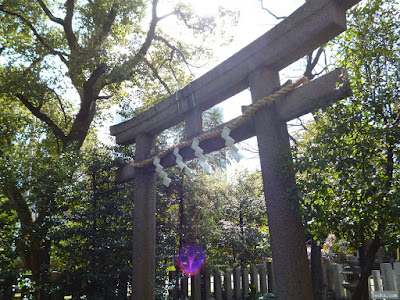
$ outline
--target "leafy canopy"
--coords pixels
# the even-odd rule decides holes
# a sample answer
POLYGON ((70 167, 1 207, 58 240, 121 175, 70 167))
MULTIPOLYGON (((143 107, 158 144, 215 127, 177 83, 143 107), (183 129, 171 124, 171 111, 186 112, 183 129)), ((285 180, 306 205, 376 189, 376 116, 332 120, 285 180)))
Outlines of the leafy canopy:
POLYGON ((358 248, 367 240, 377 239, 383 245, 395 245, 400 243, 399 225, 397 221, 400 216, 400 205, 398 200, 400 195, 399 183, 400 169, 399 159, 400 109, 400 73, 398 64, 400 57, 400 25, 398 21, 400 12, 396 1, 369 1, 363 5, 359 5, 351 12, 348 30, 336 40, 338 65, 347 67, 354 96, 316 113, 316 122, 304 136, 304 141, 297 149, 298 178, 304 195, 304 216, 310 230, 319 238, 323 240, 330 232, 348 241, 352 247, 358 248))

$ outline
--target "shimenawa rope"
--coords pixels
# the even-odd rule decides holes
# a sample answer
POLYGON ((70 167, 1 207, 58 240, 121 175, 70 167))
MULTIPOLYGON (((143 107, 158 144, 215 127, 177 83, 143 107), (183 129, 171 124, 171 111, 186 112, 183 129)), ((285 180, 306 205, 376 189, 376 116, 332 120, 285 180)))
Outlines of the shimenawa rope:
MULTIPOLYGON (((235 129, 247 121, 253 114, 264 106, 273 102, 279 98, 289 93, 302 84, 307 83, 308 81, 307 77, 302 77, 294 82, 284 87, 273 94, 263 98, 252 105, 236 120, 227 126, 231 130, 235 129)), ((140 162, 130 162, 130 165, 136 168, 141 168, 150 164, 154 161, 155 157, 161 158, 165 156, 176 148, 180 149, 192 145, 193 139, 190 140, 182 141, 164 150, 155 156, 140 162)), ((214 131, 205 133, 196 138, 200 142, 217 137, 221 135, 223 129, 219 129, 214 131)))

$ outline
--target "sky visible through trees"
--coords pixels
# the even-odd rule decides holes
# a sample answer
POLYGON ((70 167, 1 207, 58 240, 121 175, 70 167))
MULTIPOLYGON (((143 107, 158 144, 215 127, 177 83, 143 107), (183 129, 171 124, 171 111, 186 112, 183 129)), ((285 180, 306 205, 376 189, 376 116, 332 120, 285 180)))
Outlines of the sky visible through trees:
MULTIPOLYGON (((122 0, 110 3, 104 0, 88 1, 59 0, 49 1, 12 0, 0 3, 2 22, 0 38, 0 229, 0 275, 8 275, 9 281, 1 281, 0 294, 16 284, 34 289, 40 300, 63 289, 74 290, 92 296, 115 292, 115 286, 126 284, 131 273, 131 248, 132 182, 120 186, 115 180, 116 168, 134 158, 133 147, 116 147, 109 134, 109 126, 114 122, 115 110, 110 108, 119 103, 119 113, 128 119, 152 106, 167 95, 171 95, 262 35, 303 4, 304 0, 278 1, 238 0, 227 1, 219 0, 192 1, 193 11, 225 16, 220 18, 197 19, 190 14, 190 6, 180 5, 175 12, 180 19, 179 27, 169 20, 171 8, 161 2, 156 15, 150 6, 158 1, 122 0), (30 273, 37 286, 20 283, 30 273), (185 25, 192 28, 193 38, 185 34, 185 25), (227 6, 231 11, 217 10, 218 5, 227 6), (98 134, 107 142, 108 149, 97 138, 98 134), (52 278, 53 270, 64 276, 52 278), (201 68, 189 67, 197 63, 201 68), (72 13, 78 22, 72 22, 72 13), (119 281, 110 282, 110 276, 119 281), (73 85, 76 97, 71 91, 73 85)), ((196 241, 209 251, 210 261, 217 265, 244 265, 257 262, 269 252, 268 230, 260 174, 248 172, 234 176, 237 181, 226 181, 224 175, 207 175, 199 171, 197 178, 188 180, 174 167, 168 170, 174 179, 170 188, 160 185, 157 189, 157 257, 159 278, 162 282, 179 242, 196 241)), ((320 189, 319 201, 325 197, 336 201, 334 208, 344 208, 343 199, 355 204, 353 220, 361 222, 362 228, 374 228, 368 220, 375 211, 366 209, 366 217, 360 217, 360 199, 373 199, 380 205, 382 199, 394 207, 391 212, 397 212, 398 145, 389 131, 386 135, 387 148, 382 152, 388 163, 381 177, 389 189, 378 195, 374 189, 360 189, 355 180, 346 180, 352 165, 335 164, 338 173, 333 173, 325 195, 319 183, 309 182, 311 194, 320 189), (337 178, 342 183, 352 183, 353 194, 346 198, 340 194, 345 184, 331 185, 337 178)), ((221 120, 218 111, 207 111, 205 119, 205 130, 241 114, 241 105, 251 104, 249 91, 219 106, 224 109, 225 119, 221 120)), ((389 108, 380 109, 378 105, 365 116, 377 123, 376 112, 394 112, 393 132, 397 134, 398 106, 389 96, 389 108)), ((159 136, 158 145, 161 150, 169 142, 181 139, 183 128, 179 126, 159 136)), ((281 72, 281 82, 302 76, 306 65, 303 61, 281 72)), ((398 26, 389 19, 379 28, 397 28, 390 38, 378 38, 377 33, 369 32, 371 43, 381 41, 390 42, 398 37, 398 26)), ((376 228, 392 235, 388 228, 399 229, 389 214, 386 220, 375 218, 376 228)), ((207 159, 218 169, 225 169, 226 157, 223 151, 208 155, 207 159)), ((365 56, 373 62, 364 68, 376 66, 376 71, 382 70, 380 62, 372 60, 380 55, 371 54, 365 56)), ((354 133, 340 143, 353 147, 354 142, 362 143, 354 133)), ((393 90, 372 96, 377 99, 398 90, 398 81, 392 82, 393 90)), ((353 52, 349 57, 348 69, 366 59, 356 59, 353 52)), ((371 171, 371 180, 376 178, 376 165, 363 171, 371 171)), ((385 45, 384 57, 397 57, 385 45)), ((371 151, 362 155, 372 155, 378 148, 371 139, 371 151)), ((343 115, 349 107, 350 100, 341 104, 343 115)), ((305 151, 316 156, 312 163, 319 161, 319 152, 305 151)), ((246 167, 259 160, 242 160, 246 167)), ((353 162, 355 153, 349 151, 349 161, 353 162)), ((191 162, 191 169, 200 168, 196 162, 191 162)), ((343 231, 350 232, 347 227, 353 224, 347 221, 343 231)), ((371 161, 384 162, 379 156, 371 161)), ((377 245, 387 245, 386 241, 378 241, 377 245)), ((389 79, 395 76, 375 76, 389 79)), ((327 142, 322 137, 321 147, 327 142)), ((371 96, 365 95, 367 104, 371 96)), ((258 155, 250 151, 247 156, 258 155)), ((323 172, 330 171, 323 165, 323 172)))
MULTIPOLYGON (((192 69, 197 78, 202 75, 249 44, 272 28, 281 21, 280 17, 285 17, 289 15, 304 3, 303 0, 267 1, 258 0, 248 1, 245 6, 241 0, 226 1, 224 0, 205 0, 207 1, 189 0, 190 6, 197 12, 202 15, 216 15, 220 6, 239 12, 240 16, 238 20, 238 24, 233 28, 227 28, 228 33, 233 35, 232 42, 224 46, 218 47, 214 47, 213 52, 214 56, 212 60, 205 61, 205 64, 199 68, 192 69)), ((238 163, 234 161, 228 167, 228 178, 234 177, 235 169, 260 169, 258 154, 253 152, 257 150, 257 142, 255 137, 239 144, 244 158, 238 163)), ((216 106, 223 110, 223 123, 242 115, 241 106, 251 104, 251 98, 249 90, 246 90, 216 106)), ((114 112, 112 112, 113 118, 101 125, 102 129, 99 131, 100 139, 107 144, 113 142, 109 135, 109 126, 113 125, 123 120, 114 112)), ((296 62, 294 66, 290 66, 282 72, 281 77, 282 81, 288 78, 295 79, 301 76, 304 71, 304 62, 296 62)), ((160 6, 159 10, 161 15, 168 12, 168 7, 160 6)), ((171 26, 175 26, 174 22, 170 22, 171 26)))

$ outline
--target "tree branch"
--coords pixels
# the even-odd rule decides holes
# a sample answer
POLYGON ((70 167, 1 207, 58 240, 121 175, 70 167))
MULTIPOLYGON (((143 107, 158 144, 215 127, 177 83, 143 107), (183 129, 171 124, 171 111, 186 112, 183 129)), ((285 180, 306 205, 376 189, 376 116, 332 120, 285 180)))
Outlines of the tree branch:
POLYGON ((395 145, 396 141, 392 134, 386 133, 386 147, 387 151, 386 156, 386 174, 388 178, 386 183, 387 191, 388 192, 390 191, 392 184, 393 180, 394 164, 394 158, 395 154, 394 153, 395 145))
MULTIPOLYGON (((60 105, 60 107, 64 117, 65 123, 66 124, 68 123, 67 116, 62 101, 59 96, 54 89, 53 89, 49 87, 45 87, 50 91, 51 91, 56 98, 60 105)), ((31 70, 34 65, 38 63, 44 59, 43 57, 39 57, 39 58, 34 60, 31 64, 23 73, 23 77, 25 77, 30 70, 31 70)), ((42 107, 40 106, 36 108, 39 109, 42 107)))
POLYGON ((48 8, 44 3, 42 0, 37 0, 37 1, 45 13, 49 18, 52 21, 61 25, 63 25, 64 21, 64 20, 61 19, 56 17, 52 14, 48 8))
POLYGON ((61 99, 54 89, 48 87, 48 88, 54 95, 59 103, 60 107, 64 117, 64 121, 67 126, 68 123, 68 119, 65 111, 64 106, 61 99))
POLYGON ((165 81, 161 78, 156 68, 145 58, 144 59, 144 60, 146 64, 151 70, 156 77, 164 87, 171 96, 172 94, 172 93, 165 81))
POLYGON ((207 22, 205 22, 197 24, 191 24, 190 25, 188 16, 183 12, 179 10, 178 9, 175 13, 183 22, 187 28, 195 30, 200 32, 204 32, 207 27, 210 28, 210 25, 206 26, 207 22), (202 26, 203 25, 205 26, 202 26))
POLYGON ((25 69, 22 76, 24 77, 26 76, 28 72, 30 72, 34 65, 38 64, 40 62, 44 59, 44 57, 40 57, 36 59, 35 59, 26 70, 25 69))
POLYGON ((190 67, 197 67, 191 64, 187 61, 185 56, 182 51, 178 48, 172 45, 169 41, 164 38, 160 36, 155 36, 155 40, 161 41, 162 42, 168 47, 172 50, 170 58, 171 63, 172 61, 173 55, 175 51, 181 55, 183 61, 188 68, 188 69, 190 72, 192 76, 193 74, 191 70, 190 67))
POLYGON ((327 72, 328 70, 327 66, 325 67, 319 72, 314 73, 314 77, 317 77, 323 73, 324 71, 327 72))
POLYGON ((283 19, 287 18, 285 17, 287 16, 284 16, 280 17, 271 12, 270 10, 265 7, 264 8, 263 1, 264 0, 259 0, 261 5, 261 7, 264 11, 265 10, 272 16, 276 19, 278 20, 283 19))
POLYGON ((59 56, 62 61, 67 65, 67 61, 62 52, 57 51, 49 45, 41 35, 40 35, 31 22, 30 22, 24 17, 21 14, 17 13, 8 11, 4 9, 3 10, 3 6, 0 6, 0 11, 1 11, 9 15, 10 15, 14 16, 18 18, 30 28, 33 33, 40 42, 51 54, 59 56))
POLYGON ((176 15, 178 11, 176 10, 173 11, 162 16, 158 18, 158 21, 160 21, 172 15, 176 15))
POLYGON ((31 113, 49 126, 49 127, 55 135, 58 138, 62 141, 65 141, 66 137, 63 131, 51 120, 49 116, 41 112, 39 108, 35 107, 24 95, 20 94, 16 94, 15 96, 23 103, 26 108, 28 108, 31 113))
POLYGON ((81 95, 81 99, 80 108, 77 114, 69 132, 65 139, 64 147, 70 144, 74 144, 75 149, 79 149, 82 145, 88 133, 91 124, 95 116, 96 112, 96 101, 99 97, 99 94, 102 88, 103 87, 97 83, 99 79, 105 72, 108 66, 104 63, 102 63, 94 70, 88 79, 84 82, 83 87, 83 95, 81 95))
POLYGON ((98 37, 97 42, 99 44, 101 44, 109 34, 116 17, 117 13, 117 6, 116 2, 114 2, 107 18, 104 23, 101 31, 98 37))
POLYGON ((320 57, 324 51, 324 46, 322 46, 318 49, 317 53, 314 58, 313 62, 311 64, 312 68, 314 69, 314 68, 317 64, 320 58, 320 57))
POLYGON ((102 96, 98 96, 97 99, 98 100, 105 100, 109 99, 113 97, 112 95, 106 95, 102 96))
POLYGON ((15 183, 7 182, 7 186, 5 187, 5 191, 4 191, 6 196, 10 201, 13 205, 16 211, 21 222, 22 229, 25 231, 25 229, 30 226, 29 225, 33 223, 32 215, 29 207, 23 197, 22 193, 15 188, 16 184, 15 183), (12 183, 13 187, 10 186, 12 183))
POLYGON ((398 124, 400 121, 400 114, 399 114, 393 124, 392 123, 393 126, 398 124))
POLYGON ((66 3, 66 15, 63 23, 64 29, 69 46, 72 52, 78 49, 78 44, 77 39, 73 31, 72 26, 72 21, 75 2, 74 0, 67 0, 66 3))
POLYGON ((320 58, 320 57, 324 51, 324 46, 321 46, 318 50, 313 60, 313 57, 312 59, 313 53, 313 52, 307 55, 307 62, 306 69, 304 73, 304 77, 305 76, 310 80, 312 80, 316 75, 317 74, 312 74, 313 69, 314 69, 318 62, 320 58))
POLYGON ((172 49, 171 53, 170 51, 170 56, 169 58, 165 58, 163 62, 160 64, 160 68, 163 67, 166 62, 172 62, 174 55, 175 50, 172 49))
POLYGON ((296 145, 298 145, 298 141, 290 134, 289 133, 289 137, 292 142, 296 145))
POLYGON ((89 78, 84 84, 84 88, 94 86, 97 81, 105 72, 107 68, 107 64, 103 63, 101 63, 92 73, 89 78))
POLYGON ((150 27, 145 40, 138 52, 130 59, 124 63, 118 68, 114 69, 112 73, 106 78, 102 84, 103 87, 114 83, 119 82, 126 80, 132 76, 134 72, 133 68, 138 65, 139 62, 144 58, 148 51, 155 36, 155 31, 157 24, 159 20, 157 16, 157 10, 158 0, 153 0, 152 15, 152 19, 150 23, 150 27), (121 70, 131 70, 128 72, 121 72, 121 70))

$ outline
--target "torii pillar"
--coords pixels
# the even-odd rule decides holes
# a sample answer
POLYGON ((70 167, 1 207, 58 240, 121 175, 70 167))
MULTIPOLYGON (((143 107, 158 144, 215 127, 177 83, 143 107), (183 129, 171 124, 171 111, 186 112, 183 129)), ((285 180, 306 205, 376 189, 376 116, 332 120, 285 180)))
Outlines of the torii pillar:
MULTIPOLYGON (((294 191, 295 183, 289 139, 286 122, 279 119, 276 110, 276 101, 257 112, 254 117, 254 122, 258 145, 266 203, 274 270, 275 280, 281 284, 277 284, 277 293, 280 299, 304 300, 313 298, 312 285, 307 257, 305 233, 299 211, 299 202, 294 191), (288 259, 295 256, 296 260, 288 259), (297 280, 300 274, 301 281, 297 280)), ((253 103, 280 88, 279 74, 265 67, 250 74, 249 82, 253 103)))
MULTIPOLYGON (((253 103, 271 94, 280 87, 278 72, 336 36, 346 29, 346 11, 360 0, 309 0, 291 15, 268 32, 228 59, 181 90, 134 118, 111 128, 111 134, 116 136, 116 143, 124 145, 136 143, 135 161, 140 162, 150 157, 155 136, 164 130, 185 120, 185 134, 188 138, 202 135, 201 112, 250 87, 253 103)), ((237 143, 257 135, 263 177, 277 291, 280 300, 313 300, 312 286, 305 245, 305 236, 299 212, 299 204, 295 189, 295 183, 286 122, 319 108, 323 105, 350 96, 347 85, 341 86, 343 71, 335 70, 299 88, 257 112, 254 117, 231 132, 231 136, 237 143)), ((155 174, 153 165, 142 168, 126 165, 118 171, 119 182, 135 179, 134 204, 134 223, 133 278, 132 282, 133 300, 153 300, 155 296, 155 188, 155 174)), ((200 146, 205 154, 225 148, 225 141, 220 136, 201 142, 200 146)), ((161 165, 165 168, 175 165, 174 153, 170 153, 161 159, 161 165)), ((185 161, 194 159, 194 151, 189 147, 183 147, 179 152, 185 161)))
MULTIPOLYGON (((132 299, 136 300, 155 299, 155 265, 156 247, 155 243, 156 227, 156 175, 155 171, 147 168, 136 169, 137 173, 134 182, 134 204, 133 217, 134 221, 133 232, 133 266, 132 299)), ((135 156, 139 161, 144 160, 149 156, 151 151, 155 145, 155 137, 142 132, 137 138, 135 156)))

